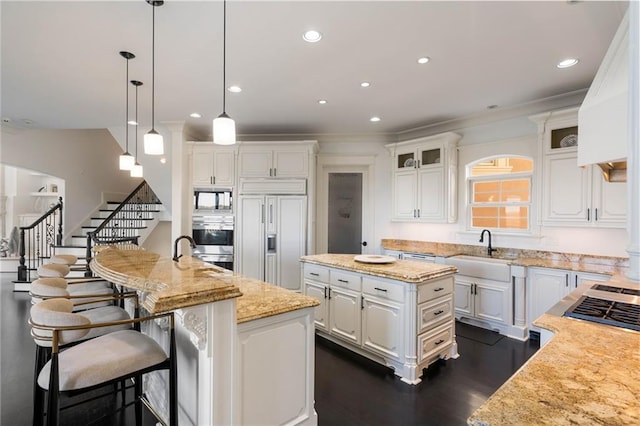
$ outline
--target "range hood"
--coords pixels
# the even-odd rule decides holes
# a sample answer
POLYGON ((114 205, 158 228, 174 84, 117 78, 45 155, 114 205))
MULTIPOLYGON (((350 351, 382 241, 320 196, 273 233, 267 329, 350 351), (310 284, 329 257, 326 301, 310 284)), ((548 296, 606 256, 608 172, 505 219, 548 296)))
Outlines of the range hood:
POLYGON ((597 164, 602 168, 605 179, 612 182, 626 182, 628 131, 629 73, 629 19, 628 12, 624 16, 580 109, 578 115, 579 137, 577 161, 579 166, 597 164))

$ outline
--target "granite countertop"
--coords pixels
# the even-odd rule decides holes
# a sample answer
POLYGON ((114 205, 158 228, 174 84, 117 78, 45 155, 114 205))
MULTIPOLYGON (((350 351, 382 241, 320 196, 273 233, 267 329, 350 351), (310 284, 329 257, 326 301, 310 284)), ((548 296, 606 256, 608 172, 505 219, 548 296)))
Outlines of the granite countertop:
POLYGON ((146 293, 142 305, 148 311, 152 313, 164 312, 178 309, 237 297, 237 319, 239 323, 318 305, 317 300, 261 281, 243 276, 192 257, 182 256, 178 263, 169 258, 147 251, 136 246, 102 246, 97 252, 90 265, 92 270, 98 275, 117 284, 146 293))
MULTIPOLYGON (((524 425, 528 424, 545 425, 595 424, 604 425, 640 425, 640 332, 562 316, 565 310, 581 296, 583 289, 577 289, 533 323, 538 326, 554 333, 550 341, 531 358, 480 407, 468 419, 469 425, 524 425)), ((623 287, 640 288, 640 284, 615 276, 609 283, 623 287)))
MULTIPOLYGON (((519 249, 503 248, 497 247, 493 258, 508 259, 512 265, 531 267, 542 267, 569 270, 580 272, 596 273, 614 275, 624 275, 628 267, 628 259, 602 256, 519 249)), ((450 257, 458 255, 469 255, 481 257, 488 257, 485 246, 405 240, 389 239, 382 239, 382 246, 386 249, 427 254, 440 257, 450 257)))
POLYGON ((397 260, 392 263, 378 264, 374 264, 358 262, 354 260, 354 254, 319 254, 304 256, 301 259, 302 262, 312 263, 366 274, 400 281, 408 283, 419 283, 436 278, 456 273, 457 269, 454 266, 413 261, 403 260, 397 260))

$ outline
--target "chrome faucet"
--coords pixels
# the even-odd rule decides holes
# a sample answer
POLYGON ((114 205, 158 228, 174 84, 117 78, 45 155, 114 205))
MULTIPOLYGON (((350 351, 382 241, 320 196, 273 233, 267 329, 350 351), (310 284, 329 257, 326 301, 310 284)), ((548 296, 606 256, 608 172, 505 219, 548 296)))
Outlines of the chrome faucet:
POLYGON ((488 243, 487 252, 489 256, 492 256, 493 251, 494 252, 498 250, 493 248, 492 247, 491 233, 488 229, 484 229, 483 231, 482 229, 481 236, 479 242, 483 242, 485 232, 488 233, 488 243))
POLYGON ((177 238, 174 242, 174 250, 173 261, 178 262, 180 257, 182 257, 182 255, 178 255, 178 244, 181 239, 187 239, 190 243, 192 249, 196 249, 196 245, 195 242, 191 236, 186 235, 182 235, 177 238))

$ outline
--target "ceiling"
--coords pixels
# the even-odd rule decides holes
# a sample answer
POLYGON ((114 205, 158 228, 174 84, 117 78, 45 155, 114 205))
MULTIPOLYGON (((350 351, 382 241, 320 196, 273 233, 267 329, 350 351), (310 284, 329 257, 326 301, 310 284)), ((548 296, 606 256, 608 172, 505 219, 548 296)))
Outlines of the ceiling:
MULTIPOLYGON (((556 1, 469 2, 449 1, 320 1, 231 1, 227 3, 227 85, 241 85, 242 93, 226 93, 226 111, 236 121, 238 134, 253 135, 285 134, 392 135, 436 123, 488 113, 487 106, 496 105, 495 111, 566 93, 588 88, 625 12, 628 2, 556 1), (319 43, 303 42, 302 32, 314 28, 324 35, 319 43), (555 64, 567 57, 577 57, 581 61, 572 68, 558 69, 555 64), (421 66, 416 59, 427 55, 431 61, 421 66), (367 89, 360 86, 362 80, 372 83, 367 89), (369 122, 372 115, 382 118, 379 122, 369 122)), ((125 60, 117 53, 124 49, 137 55, 129 63, 129 78, 144 81, 139 93, 139 121, 144 128, 151 126, 151 35, 152 7, 143 1, 83 1, 61 2, 2 1, 1 115, 5 124, 29 128, 111 128, 125 125, 125 60)), ((186 121, 191 132, 210 139, 211 120, 222 112, 222 1, 187 1, 169 0, 156 10, 155 75, 155 122, 186 121), (194 111, 203 115, 198 119, 188 117, 194 111)), ((134 115, 134 89, 130 88, 130 114, 134 115)))

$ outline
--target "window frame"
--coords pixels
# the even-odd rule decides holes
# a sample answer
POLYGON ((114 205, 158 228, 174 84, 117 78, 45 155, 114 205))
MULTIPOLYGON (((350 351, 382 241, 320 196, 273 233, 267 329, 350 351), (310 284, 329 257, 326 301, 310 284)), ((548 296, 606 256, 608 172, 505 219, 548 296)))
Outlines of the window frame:
POLYGON ((513 155, 503 154, 482 158, 466 165, 467 205, 467 231, 478 231, 484 229, 488 229, 495 233, 500 234, 531 235, 533 232, 533 226, 532 222, 534 219, 533 209, 535 161, 532 157, 519 155, 513 155), (529 201, 525 202, 502 202, 480 203, 474 202, 475 197, 474 184, 479 182, 525 180, 529 181, 529 201), (527 207, 527 228, 481 227, 473 226, 473 207, 509 207, 511 206, 523 206, 527 207), (497 160, 502 158, 517 158, 531 161, 532 167, 530 171, 510 173, 485 174, 477 176, 472 176, 471 171, 475 166, 497 160))

